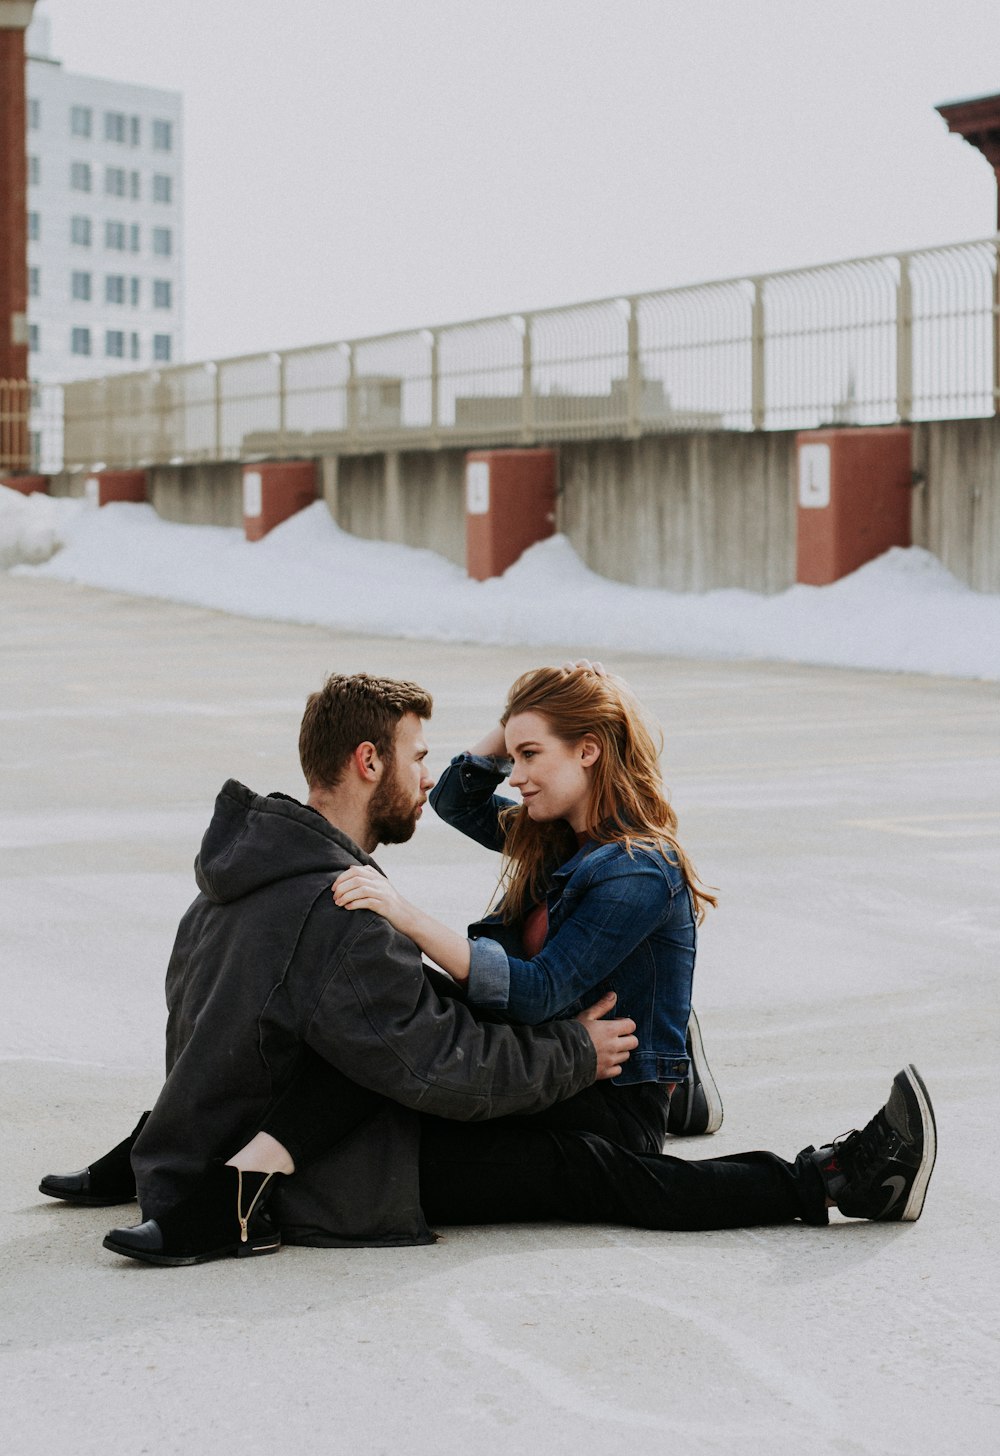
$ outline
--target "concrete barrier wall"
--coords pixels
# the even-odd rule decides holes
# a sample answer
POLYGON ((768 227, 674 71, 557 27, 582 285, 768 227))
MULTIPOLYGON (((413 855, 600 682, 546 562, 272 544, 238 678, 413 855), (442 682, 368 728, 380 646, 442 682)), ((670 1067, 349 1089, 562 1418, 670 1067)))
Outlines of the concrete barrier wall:
POLYGON ((924 480, 915 487, 912 522, 914 543, 926 547, 958 578, 980 592, 1000 592, 1000 418, 925 423, 914 427, 914 468, 924 480))
MULTIPOLYGON (((172 466, 152 466, 147 469, 147 498, 162 518, 177 523, 241 526, 243 522, 242 503, 242 468, 238 461, 172 466)), ((58 496, 83 496, 87 472, 78 471, 52 476, 51 493, 58 496)))
POLYGON ((148 497, 158 514, 168 521, 189 524, 210 524, 230 526, 243 526, 242 487, 242 466, 237 462, 198 464, 187 466, 156 466, 149 470, 148 497))
POLYGON ((391 452, 384 455, 343 456, 324 463, 324 494, 334 519, 346 530, 365 538, 385 540, 433 549, 459 565, 465 562, 464 451, 444 449, 436 451, 391 452))
POLYGON ((774 593, 793 583, 795 570, 794 435, 784 432, 749 434, 706 433, 649 437, 630 442, 609 440, 563 445, 560 449, 560 526, 584 561, 599 574, 624 582, 681 591, 702 591, 719 587, 739 587, 774 593))
POLYGON ((82 497, 84 493, 85 474, 81 472, 71 472, 67 471, 50 476, 50 495, 57 497, 82 497))
MULTIPOLYGON (((689 592, 729 586, 776 593, 793 583, 795 571, 795 433, 702 433, 647 436, 637 441, 593 440, 561 444, 559 525, 587 565, 600 574, 627 583, 689 592)), ((913 540, 938 556, 959 579, 981 591, 1000 592, 1000 418, 921 423, 914 427, 914 468, 922 478, 913 491, 913 540)), ((322 493, 336 522, 355 535, 431 548, 464 565, 464 450, 443 449, 332 457, 322 460, 322 493)), ((230 463, 151 468, 150 497, 159 514, 172 521, 234 525, 242 523, 241 466, 230 463)), ((84 474, 53 476, 53 495, 82 495, 84 474)))

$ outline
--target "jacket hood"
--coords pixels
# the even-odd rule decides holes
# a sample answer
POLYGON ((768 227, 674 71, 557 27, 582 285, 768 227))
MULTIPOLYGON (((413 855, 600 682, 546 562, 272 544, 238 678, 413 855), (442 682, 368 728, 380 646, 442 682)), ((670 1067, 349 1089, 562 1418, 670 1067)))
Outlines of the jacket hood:
POLYGON ((362 849, 314 810, 282 794, 258 795, 236 780, 228 780, 219 793, 212 818, 195 861, 195 874, 199 890, 214 903, 229 903, 274 882, 313 873, 334 875, 356 863, 378 866, 362 849))

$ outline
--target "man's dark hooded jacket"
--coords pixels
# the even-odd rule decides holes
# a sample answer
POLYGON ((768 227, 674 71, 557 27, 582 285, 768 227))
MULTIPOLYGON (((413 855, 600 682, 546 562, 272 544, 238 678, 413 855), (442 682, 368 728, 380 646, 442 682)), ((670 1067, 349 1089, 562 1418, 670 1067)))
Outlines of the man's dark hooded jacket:
POLYGON ((387 1245, 431 1241, 418 1201, 419 1112, 468 1121, 538 1111, 592 1083, 597 1069, 593 1044, 583 1027, 572 1019, 529 1029, 478 1021, 460 999, 439 995, 413 943, 372 912, 339 909, 330 893, 332 878, 353 864, 375 862, 315 811, 281 795, 262 797, 230 779, 220 793, 195 866, 200 893, 180 923, 167 974, 167 1080, 133 1152, 142 1217, 156 1217, 187 1191, 212 1158, 228 1157, 257 1131, 266 1107, 289 1081, 305 1046, 313 1049, 352 1080, 391 1099, 375 1117, 281 1186, 277 1212, 286 1239, 299 1243, 387 1245))

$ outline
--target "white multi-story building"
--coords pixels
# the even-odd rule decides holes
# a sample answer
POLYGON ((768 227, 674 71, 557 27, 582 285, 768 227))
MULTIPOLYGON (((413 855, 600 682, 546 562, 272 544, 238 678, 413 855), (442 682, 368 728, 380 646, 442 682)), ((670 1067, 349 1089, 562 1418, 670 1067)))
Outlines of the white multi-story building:
POLYGON ((44 383, 150 368, 182 360, 182 105, 179 93, 70 73, 50 54, 49 20, 37 10, 27 33, 29 338, 31 378, 44 383))

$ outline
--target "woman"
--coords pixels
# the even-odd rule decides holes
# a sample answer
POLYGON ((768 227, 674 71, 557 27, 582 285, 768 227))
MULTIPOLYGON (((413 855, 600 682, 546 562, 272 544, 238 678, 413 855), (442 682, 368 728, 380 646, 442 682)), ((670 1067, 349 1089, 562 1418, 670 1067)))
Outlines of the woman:
MULTIPOLYGON (((600 665, 583 661, 563 667, 533 669, 513 683, 499 726, 454 760, 429 795, 437 814, 482 845, 503 852, 502 898, 495 912, 458 935, 406 901, 377 870, 359 866, 339 877, 332 890, 339 906, 379 912, 458 982, 474 1007, 529 1024, 578 1013, 586 1003, 611 990, 618 996, 614 1014, 634 1019, 639 1043, 615 1083, 600 1083, 544 1114, 547 1125, 585 1127, 641 1151, 660 1151, 668 1125, 670 1093, 689 1076, 687 1040, 697 924, 716 898, 701 885, 676 836, 677 818, 664 795, 656 745, 630 689, 600 665), (502 799, 494 791, 507 774, 522 803, 502 799)), ((705 1069, 709 1106, 702 1130, 714 1130, 721 1121, 721 1101, 705 1069)))

